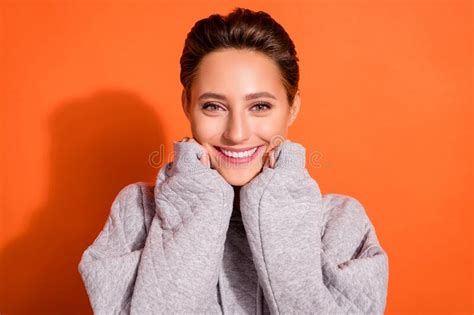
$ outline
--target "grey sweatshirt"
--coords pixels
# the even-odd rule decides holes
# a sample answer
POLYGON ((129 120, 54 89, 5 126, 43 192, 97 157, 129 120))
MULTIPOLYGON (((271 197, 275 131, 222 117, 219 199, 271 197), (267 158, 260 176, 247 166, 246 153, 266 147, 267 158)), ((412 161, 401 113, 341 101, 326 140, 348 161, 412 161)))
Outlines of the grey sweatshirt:
POLYGON ((108 219, 99 235, 84 252, 78 265, 94 314, 156 314, 160 313, 253 314, 307 313, 318 314, 384 314, 388 282, 388 257, 378 241, 374 227, 360 202, 349 196, 337 194, 321 194, 318 185, 305 168, 305 148, 297 143, 288 141, 276 147, 274 168, 264 167, 260 173, 238 191, 239 195, 234 200, 234 190, 216 170, 202 165, 198 159, 202 154, 201 148, 193 142, 175 142, 174 147, 174 160, 161 168, 154 184, 139 182, 124 187, 113 201, 108 219))

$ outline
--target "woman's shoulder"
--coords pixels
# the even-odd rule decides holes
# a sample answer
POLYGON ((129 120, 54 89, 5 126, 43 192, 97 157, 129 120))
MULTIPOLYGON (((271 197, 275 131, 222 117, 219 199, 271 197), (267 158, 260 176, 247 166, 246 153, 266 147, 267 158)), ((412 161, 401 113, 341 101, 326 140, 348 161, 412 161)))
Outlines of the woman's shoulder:
POLYGON ((331 226, 346 227, 351 227, 351 229, 356 229, 366 231, 371 222, 363 205, 357 198, 348 195, 335 193, 322 194, 323 222, 323 229, 322 234, 324 234, 324 230, 331 226))
POLYGON ((115 198, 115 202, 118 202, 121 206, 122 210, 128 210, 123 213, 126 216, 138 214, 142 211, 143 208, 150 208, 150 206, 154 208, 154 186, 152 183, 144 182, 135 182, 125 186, 120 190, 115 198))
POLYGON ((364 207, 360 201, 356 198, 352 196, 343 194, 335 193, 327 193, 322 195, 322 200, 323 206, 325 211, 348 212, 356 213, 360 214, 365 213, 364 207))
POLYGON ((356 258, 371 257, 377 255, 382 255, 387 259, 387 254, 380 244, 375 228, 364 207, 359 200, 351 196, 340 194, 330 193, 322 196, 324 223, 321 230, 322 250, 324 251, 325 257, 329 257, 332 261, 338 264, 342 264, 356 258))
POLYGON ((144 226, 147 233, 148 231, 155 212, 154 189, 154 184, 146 182, 135 182, 125 186, 120 190, 115 198, 113 209, 119 212, 118 215, 123 223, 123 226, 125 233, 143 229, 144 226))

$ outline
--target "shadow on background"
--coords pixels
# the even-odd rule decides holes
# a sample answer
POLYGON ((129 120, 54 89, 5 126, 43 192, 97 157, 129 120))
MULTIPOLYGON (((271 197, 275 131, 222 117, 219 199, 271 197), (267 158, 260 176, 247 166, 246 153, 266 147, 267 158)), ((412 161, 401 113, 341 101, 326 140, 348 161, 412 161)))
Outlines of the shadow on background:
POLYGON ((46 203, 35 211, 26 233, 7 245, 0 255, 0 270, 5 273, 1 276, 0 306, 1 314, 83 314, 92 313, 84 286, 78 270, 78 265, 83 252, 96 238, 105 224, 113 200, 120 190, 127 185, 139 181, 153 181, 161 164, 152 166, 148 161, 150 154, 164 144, 164 134, 153 107, 134 94, 122 91, 99 91, 88 98, 74 99, 64 103, 49 119, 51 135, 50 168, 46 203))

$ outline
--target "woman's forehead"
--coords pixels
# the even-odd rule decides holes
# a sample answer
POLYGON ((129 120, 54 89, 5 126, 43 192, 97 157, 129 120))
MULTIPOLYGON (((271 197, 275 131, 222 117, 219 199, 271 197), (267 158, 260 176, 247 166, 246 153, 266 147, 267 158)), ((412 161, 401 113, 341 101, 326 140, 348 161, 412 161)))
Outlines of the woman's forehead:
POLYGON ((246 75, 246 73, 257 74, 257 75, 263 73, 269 75, 279 72, 279 69, 273 60, 262 52, 246 49, 224 49, 211 52, 204 56, 199 65, 198 72, 210 72, 217 75, 225 75, 227 71, 231 71, 234 73, 246 75))
POLYGON ((194 88, 198 98, 202 93, 211 92, 227 95, 225 94, 238 95, 244 97, 249 94, 266 91, 278 97, 285 94, 284 87, 281 81, 281 75, 277 65, 268 57, 262 53, 246 50, 227 49, 222 51, 213 52, 205 56, 201 62, 195 77, 194 88))

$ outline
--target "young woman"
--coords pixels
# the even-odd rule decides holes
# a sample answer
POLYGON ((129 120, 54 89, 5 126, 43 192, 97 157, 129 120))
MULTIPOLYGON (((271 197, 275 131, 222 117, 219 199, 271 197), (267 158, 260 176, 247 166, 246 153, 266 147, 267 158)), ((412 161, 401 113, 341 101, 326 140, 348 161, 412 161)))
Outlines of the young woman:
POLYGON ((129 185, 121 190, 112 205, 109 218, 100 234, 85 251, 78 266, 94 312, 100 314, 210 313, 217 314, 264 314, 295 313, 334 314, 383 314, 386 303, 388 276, 388 256, 379 243, 373 226, 362 205, 353 197, 336 194, 321 195, 318 185, 305 168, 305 147, 286 138, 288 127, 294 122, 300 107, 298 60, 293 42, 283 28, 266 13, 237 8, 227 16, 212 15, 197 22, 188 35, 181 59, 182 106, 192 128, 192 137, 174 143, 174 160, 161 168, 154 184, 140 182, 129 185))

